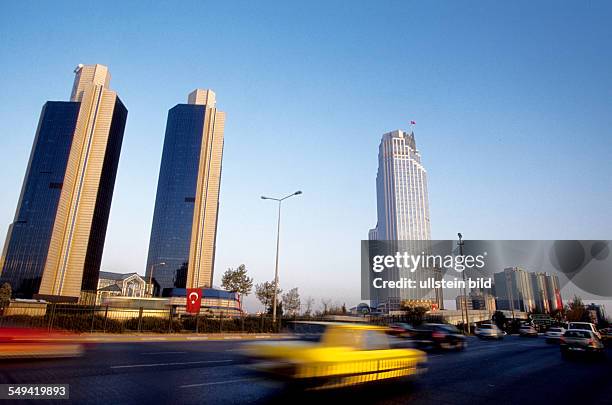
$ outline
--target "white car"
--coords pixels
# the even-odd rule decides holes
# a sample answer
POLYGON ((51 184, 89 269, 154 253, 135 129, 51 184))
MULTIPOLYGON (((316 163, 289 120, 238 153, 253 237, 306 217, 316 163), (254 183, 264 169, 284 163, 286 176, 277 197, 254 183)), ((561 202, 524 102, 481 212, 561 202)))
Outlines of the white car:
POLYGON ((548 330, 545 334, 547 344, 548 343, 558 343, 565 332, 566 331, 564 328, 560 327, 552 327, 548 329, 548 330))
POLYGON ((598 339, 601 339, 601 335, 593 323, 583 322, 570 322, 568 326, 568 330, 586 330, 590 331, 597 336, 598 339))
POLYGON ((525 324, 520 327, 519 331, 519 335, 522 336, 536 337, 538 336, 538 332, 537 331, 533 326, 528 324, 525 324))
POLYGON ((474 334, 482 339, 490 338, 488 339, 503 339, 505 333, 494 324, 482 324, 475 327, 474 334))

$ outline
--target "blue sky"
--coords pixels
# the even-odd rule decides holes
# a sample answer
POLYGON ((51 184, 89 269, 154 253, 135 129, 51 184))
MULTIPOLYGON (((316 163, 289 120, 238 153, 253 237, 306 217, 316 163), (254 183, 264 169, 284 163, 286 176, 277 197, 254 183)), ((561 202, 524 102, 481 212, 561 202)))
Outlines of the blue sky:
POLYGON ((301 188, 305 194, 286 202, 281 245, 281 287, 299 286, 303 295, 355 304, 359 299, 359 241, 375 223, 375 180, 378 144, 382 133, 416 122, 415 134, 429 177, 432 232, 435 239, 453 238, 459 230, 469 239, 611 239, 612 163, 612 6, 606 2, 415 2, 411 1, 233 2, 98 2, 87 6, 80 2, 2 2, 0 8, 0 145, 3 197, 0 201, 0 235, 4 235, 13 216, 42 104, 47 100, 67 100, 76 63, 108 64, 112 75, 111 87, 119 93, 129 112, 103 260, 104 271, 144 272, 167 111, 198 86, 216 91, 219 108, 227 112, 226 136, 217 245, 216 283, 225 268, 245 263, 257 282, 273 278, 275 238, 275 205, 259 199, 260 194, 283 195, 301 188))

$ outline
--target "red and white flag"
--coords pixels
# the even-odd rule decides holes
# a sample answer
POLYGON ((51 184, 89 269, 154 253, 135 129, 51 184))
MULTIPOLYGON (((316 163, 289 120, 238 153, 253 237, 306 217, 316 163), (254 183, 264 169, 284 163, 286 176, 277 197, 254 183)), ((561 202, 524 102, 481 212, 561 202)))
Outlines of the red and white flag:
POLYGON ((413 120, 411 120, 410 123, 411 125, 415 125, 417 123, 413 120))
POLYGON ((191 313, 198 314, 200 311, 202 294, 202 290, 198 288, 187 288, 186 307, 186 312, 191 313))

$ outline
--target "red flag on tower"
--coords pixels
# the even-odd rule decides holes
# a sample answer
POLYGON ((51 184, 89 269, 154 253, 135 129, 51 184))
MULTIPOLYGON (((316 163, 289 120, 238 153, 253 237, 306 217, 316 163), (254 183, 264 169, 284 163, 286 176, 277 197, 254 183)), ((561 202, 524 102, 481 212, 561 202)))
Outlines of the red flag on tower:
POLYGON ((415 125, 417 123, 413 120, 411 120, 410 123, 411 125, 415 125))
POLYGON ((202 294, 202 290, 198 288, 187 288, 186 307, 186 312, 191 313, 198 314, 200 311, 202 294))

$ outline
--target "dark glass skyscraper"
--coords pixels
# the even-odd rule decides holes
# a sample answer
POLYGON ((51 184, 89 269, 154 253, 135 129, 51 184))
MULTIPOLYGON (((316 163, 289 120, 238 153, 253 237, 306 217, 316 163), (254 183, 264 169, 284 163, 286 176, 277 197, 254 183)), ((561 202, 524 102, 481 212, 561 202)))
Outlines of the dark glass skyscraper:
POLYGON ((197 90, 189 95, 189 104, 179 104, 169 110, 165 135, 146 270, 146 280, 153 279, 160 289, 176 287, 210 287, 212 282, 219 188, 223 142, 224 113, 216 111, 214 93, 209 90, 197 90))
POLYGON ((127 110, 115 92, 109 88, 110 76, 107 66, 97 65, 79 65, 75 70, 75 78, 70 102, 47 102, 43 108, 14 221, 10 226, 0 263, 0 282, 10 282, 16 297, 36 297, 61 301, 77 301, 85 289, 95 293, 117 169, 127 115, 127 110))
POLYGON ((9 227, 7 238, 2 257, 0 284, 7 282, 12 286, 15 296, 19 298, 30 297, 38 291, 45 264, 68 159, 80 105, 80 102, 54 102, 50 101, 43 106, 14 221, 9 227))

